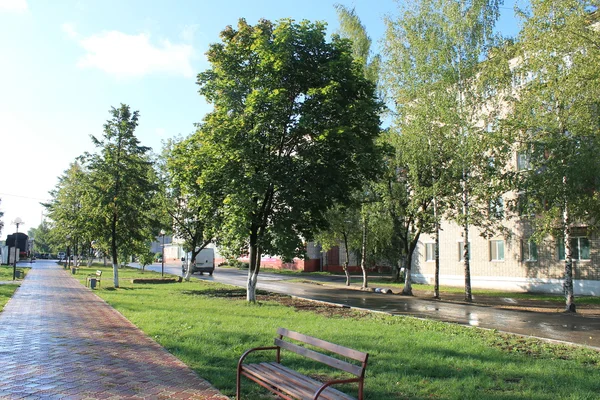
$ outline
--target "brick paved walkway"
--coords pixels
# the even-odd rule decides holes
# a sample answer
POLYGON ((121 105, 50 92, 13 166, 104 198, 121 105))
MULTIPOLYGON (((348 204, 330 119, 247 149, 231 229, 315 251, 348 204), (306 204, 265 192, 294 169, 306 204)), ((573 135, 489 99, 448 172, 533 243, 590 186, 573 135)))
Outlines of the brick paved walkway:
POLYGON ((13 297, 0 314, 0 399, 167 399, 228 399, 206 381, 197 376, 193 371, 147 336, 106 303, 82 285, 56 264, 39 263, 35 265, 13 297))

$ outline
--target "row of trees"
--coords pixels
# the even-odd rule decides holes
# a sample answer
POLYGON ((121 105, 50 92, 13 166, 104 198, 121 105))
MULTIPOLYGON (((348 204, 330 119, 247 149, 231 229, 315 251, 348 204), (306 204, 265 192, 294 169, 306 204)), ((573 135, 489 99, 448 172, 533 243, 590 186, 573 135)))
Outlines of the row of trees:
MULTIPOLYGON (((565 286, 568 310, 574 311, 571 282, 569 228, 575 219, 595 222, 597 159, 585 156, 598 150, 597 74, 598 32, 589 28, 592 2, 570 0, 558 3, 546 0, 531 1, 531 14, 523 14, 523 33, 514 44, 495 33, 501 0, 423 0, 401 7, 398 19, 387 18, 382 57, 372 53, 369 37, 354 10, 337 5, 341 30, 328 41, 324 23, 262 20, 252 27, 243 20, 221 32, 221 42, 210 46, 207 56, 212 68, 198 75, 199 91, 213 107, 189 137, 169 141, 155 161, 133 135, 139 116, 125 105, 113 110, 101 140, 92 138, 99 152, 81 156, 61 179, 48 207, 55 230, 111 253, 118 287, 118 253, 135 253, 162 228, 173 231, 193 253, 214 241, 231 257, 249 253, 248 300, 254 302, 261 253, 286 257, 303 256, 305 241, 317 238, 326 248, 343 239, 346 250, 359 252, 367 287, 366 264, 370 257, 389 261, 398 277, 401 266, 407 271, 404 294, 411 294, 410 277, 412 256, 422 232, 438 235, 441 218, 451 219, 464 228, 465 299, 471 301, 468 239, 473 225, 486 235, 501 229, 498 199, 508 191, 527 191, 540 237, 563 227, 567 257, 565 286), (506 165, 516 151, 526 151, 532 166, 529 173, 517 174, 506 165), (510 86, 516 76, 536 77, 517 91, 510 86), (391 126, 381 130, 385 102, 391 126), (540 41, 540 34, 553 39, 540 41)), ((439 296, 439 258, 436 254, 436 296, 439 296)))

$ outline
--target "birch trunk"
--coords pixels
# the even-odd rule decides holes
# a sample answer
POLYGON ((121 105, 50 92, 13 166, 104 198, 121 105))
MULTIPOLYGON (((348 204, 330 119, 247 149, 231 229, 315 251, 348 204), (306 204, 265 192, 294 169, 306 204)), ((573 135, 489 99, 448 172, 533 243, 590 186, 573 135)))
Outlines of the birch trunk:
POLYGON ((345 252, 346 256, 346 260, 343 265, 343 269, 346 277, 346 286, 350 286, 350 276, 348 268, 349 262, 349 256, 348 242, 347 235, 344 231, 343 235, 344 239, 345 252))
POLYGON ((256 303, 256 295, 258 272, 259 266, 257 262, 260 256, 258 254, 257 240, 257 236, 256 232, 252 232, 250 237, 249 256, 249 267, 247 285, 247 301, 249 302, 256 303))
POLYGON ((367 238, 367 219, 363 212, 363 229, 362 236, 361 259, 361 267, 363 278, 362 284, 362 288, 365 289, 368 287, 368 281, 366 265, 367 238))
POLYGON ((113 273, 114 287, 117 288, 119 287, 118 268, 118 254, 116 236, 117 214, 113 212, 113 217, 111 223, 111 249, 112 253, 113 273))
POLYGON ((463 260, 464 264, 465 286, 465 301, 472 302, 472 291, 471 286, 470 265, 469 242, 469 200, 467 188, 467 174, 463 169, 463 215, 464 219, 463 232, 464 239, 463 246, 463 260))
POLYGON ((404 287, 402 291, 402 295, 407 295, 411 296, 413 295, 412 290, 412 284, 411 269, 409 268, 405 268, 405 283, 404 287))
POLYGON ((193 258, 189 258, 186 262, 187 263, 187 267, 184 278, 186 282, 187 281, 190 281, 192 275, 191 271, 192 271, 193 262, 193 258))
MULTIPOLYGON (((576 308, 574 296, 573 279, 573 267, 572 252, 571 237, 570 216, 567 202, 565 202, 563 213, 564 239, 565 257, 565 275, 563 287, 566 303, 565 312, 572 313, 576 313, 576 308)), ((566 185, 566 176, 563 181, 566 185)))
POLYGON ((439 274, 440 270, 439 253, 439 244, 440 240, 439 233, 440 230, 438 221, 437 210, 437 202, 434 197, 433 203, 433 207, 435 223, 435 235, 434 254, 435 260, 434 283, 434 299, 440 299, 439 286, 439 274))

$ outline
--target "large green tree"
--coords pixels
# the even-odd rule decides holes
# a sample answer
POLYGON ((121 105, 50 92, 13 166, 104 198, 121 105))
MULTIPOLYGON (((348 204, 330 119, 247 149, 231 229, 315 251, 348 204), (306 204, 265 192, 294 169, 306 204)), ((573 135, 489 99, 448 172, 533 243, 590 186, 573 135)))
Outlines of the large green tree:
POLYGON ((143 243, 155 233, 158 221, 154 212, 156 203, 157 179, 149 153, 149 147, 141 146, 135 134, 139 118, 139 111, 131 112, 129 105, 122 104, 119 108, 112 107, 110 111, 111 117, 105 124, 103 136, 99 139, 91 135, 92 140, 98 151, 92 154, 86 153, 81 157, 89 174, 89 187, 92 201, 95 206, 92 212, 93 222, 100 228, 98 241, 101 248, 109 248, 112 257, 114 286, 119 288, 118 275, 118 253, 136 254, 143 243))
POLYGON ((576 312, 573 284, 573 260, 578 244, 572 240, 572 228, 576 225, 593 227, 599 220, 598 176, 600 176, 600 68, 600 30, 597 1, 566 0, 562 1, 532 0, 529 12, 523 14, 524 26, 516 45, 515 66, 513 71, 516 94, 511 120, 513 129, 521 134, 517 142, 522 168, 519 174, 520 205, 537 215, 530 219, 539 237, 551 234, 564 242, 564 288, 567 312, 576 312))
POLYGON ((381 106, 375 95, 375 86, 365 77, 361 64, 353 60, 350 42, 335 36, 327 42, 325 24, 302 21, 282 20, 276 23, 262 19, 253 27, 241 19, 236 28, 228 27, 221 34, 222 43, 211 45, 207 55, 212 68, 198 75, 199 92, 214 106, 214 111, 206 116, 198 135, 204 156, 210 159, 210 168, 203 171, 206 177, 217 174, 225 189, 222 241, 236 247, 243 237, 248 252, 250 264, 247 289, 248 300, 254 302, 261 254, 281 255, 285 257, 302 256, 304 252, 303 241, 326 225, 325 212, 337 201, 344 205, 353 190, 359 187, 373 173, 379 158, 375 140, 379 133, 379 114, 381 106))
POLYGON ((165 209, 169 215, 173 232, 176 237, 183 239, 185 248, 191 252, 186 270, 185 279, 190 280, 192 264, 201 250, 211 243, 216 241, 218 229, 222 221, 223 197, 222 184, 220 179, 209 179, 219 176, 215 174, 203 174, 204 169, 208 168, 207 163, 210 159, 203 156, 199 140, 194 136, 167 144, 163 152, 164 164, 163 173, 165 186, 164 197, 165 209))

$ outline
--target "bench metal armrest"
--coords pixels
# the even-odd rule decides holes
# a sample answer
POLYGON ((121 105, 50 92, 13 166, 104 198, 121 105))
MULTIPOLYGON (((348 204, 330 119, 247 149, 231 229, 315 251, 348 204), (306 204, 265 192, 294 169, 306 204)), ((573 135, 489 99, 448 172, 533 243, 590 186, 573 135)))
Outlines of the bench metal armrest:
POLYGON ((279 346, 270 346, 268 347, 258 347, 247 350, 240 358, 240 359, 238 363, 238 371, 240 371, 243 360, 251 353, 256 351, 271 350, 275 350, 279 349, 279 346))
MULTIPOLYGON (((313 400, 319 399, 318 398, 322 392, 330 386, 337 384, 347 383, 360 382, 362 381, 362 378, 352 378, 350 379, 332 380, 324 383, 315 393, 313 396, 313 400)), ((360 399, 362 400, 362 398, 359 394, 360 399)))

